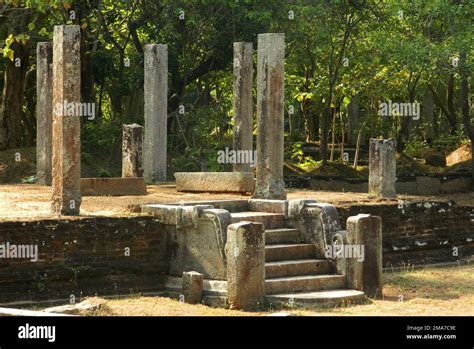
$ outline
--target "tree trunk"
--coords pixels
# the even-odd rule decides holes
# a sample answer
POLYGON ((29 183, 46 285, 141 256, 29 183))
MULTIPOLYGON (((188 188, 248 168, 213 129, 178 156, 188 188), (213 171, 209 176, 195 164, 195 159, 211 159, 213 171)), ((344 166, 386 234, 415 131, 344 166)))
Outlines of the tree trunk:
POLYGON ((14 61, 7 59, 5 64, 4 85, 2 97, 2 103, 0 109, 0 150, 2 150, 21 147, 21 130, 23 91, 25 79, 28 66, 29 48, 28 44, 24 45, 14 41, 10 47, 14 52, 14 61))

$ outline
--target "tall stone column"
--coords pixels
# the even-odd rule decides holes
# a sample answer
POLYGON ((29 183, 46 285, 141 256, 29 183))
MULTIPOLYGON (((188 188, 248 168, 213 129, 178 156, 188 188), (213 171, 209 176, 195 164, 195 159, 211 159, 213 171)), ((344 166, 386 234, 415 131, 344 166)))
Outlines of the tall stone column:
POLYGON ((369 195, 385 198, 396 198, 396 190, 395 186, 396 180, 396 141, 393 139, 370 139, 369 160, 369 195))
POLYGON ((348 136, 347 143, 350 145, 356 145, 357 141, 359 124, 359 103, 358 105, 359 97, 356 95, 352 97, 352 98, 347 108, 348 117, 348 121, 347 132, 348 136))
POLYGON ((52 142, 53 153, 52 186, 52 212, 57 214, 74 215, 79 214, 81 199, 81 190, 80 186, 81 166, 80 136, 81 122, 78 108, 73 107, 81 102, 81 78, 80 43, 81 38, 80 27, 76 25, 62 25, 54 27, 53 48, 53 119, 52 142))
MULTIPOLYGON (((234 115, 233 146, 233 150, 238 151, 240 150, 247 151, 249 156, 253 150, 253 139, 252 135, 253 129, 253 100, 252 96, 253 82, 253 44, 250 42, 236 42, 234 45, 234 65, 233 104, 234 115)), ((238 163, 233 165, 233 172, 250 172, 250 163, 238 163)), ((250 160, 250 156, 246 159, 250 160)))
POLYGON ((363 254, 357 258, 347 258, 347 267, 346 272, 349 289, 355 289, 363 291, 367 296, 372 298, 377 296, 381 296, 382 292, 382 224, 381 217, 375 216, 368 214, 358 214, 360 215, 348 217, 346 225, 348 244, 358 248, 363 247, 363 254))
POLYGON ((424 123, 425 127, 424 129, 424 133, 425 139, 429 142, 431 142, 434 138, 434 104, 432 94, 428 91, 425 96, 423 102, 423 109, 425 118, 424 123))
POLYGON ((231 309, 255 310, 260 304, 261 306, 265 295, 265 230, 262 223, 244 222, 240 222, 229 225, 227 229, 227 240, 225 248, 227 259, 227 265, 226 269, 227 279, 227 296, 231 309))
POLYGON ((284 142, 284 74, 285 42, 283 33, 258 34, 257 92, 257 145, 256 190, 253 198, 270 199, 286 199, 283 176, 284 142))
POLYGON ((143 168, 142 164, 143 154, 142 148, 143 144, 143 127, 137 124, 122 125, 123 134, 122 139, 122 177, 143 177, 143 168))
POLYGON ((144 49, 144 97, 145 111, 144 109, 145 121, 144 167, 145 179, 148 182, 165 181, 167 170, 167 126, 168 74, 168 49, 167 45, 155 44, 147 44, 144 49))
POLYGON ((53 43, 49 42, 39 42, 37 45, 37 98, 36 113, 37 125, 36 146, 37 168, 37 183, 45 185, 51 185, 52 181, 52 131, 53 103, 52 99, 53 91, 53 43))

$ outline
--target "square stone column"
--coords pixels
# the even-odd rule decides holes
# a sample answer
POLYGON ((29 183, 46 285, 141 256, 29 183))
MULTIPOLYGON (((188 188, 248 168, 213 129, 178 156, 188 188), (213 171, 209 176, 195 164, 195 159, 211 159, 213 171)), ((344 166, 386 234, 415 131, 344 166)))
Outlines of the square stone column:
POLYGON ((122 141, 122 177, 143 177, 143 168, 142 163, 143 153, 142 149, 143 143, 143 127, 137 124, 122 125, 123 134, 122 141))
POLYGON ((360 124, 359 115, 359 97, 360 96, 356 95, 352 97, 351 101, 347 107, 348 124, 347 125, 347 143, 350 145, 356 145, 357 141, 359 128, 360 124))
POLYGON ((284 78, 285 38, 283 33, 258 34, 257 92, 257 155, 256 178, 256 190, 253 197, 263 199, 286 199, 286 191, 284 186, 283 173, 284 149, 284 78))
POLYGON ((193 271, 189 272, 183 272, 182 283, 182 290, 184 298, 184 303, 195 304, 199 304, 202 302, 203 292, 203 282, 204 278, 203 274, 193 271))
POLYGON ((233 223, 227 227, 227 241, 225 249, 227 260, 227 296, 231 309, 255 310, 262 304, 265 294, 265 230, 262 223, 245 222, 233 223))
POLYGON ((52 213, 71 215, 79 214, 81 199, 81 190, 80 186, 81 166, 80 136, 81 124, 80 116, 76 112, 81 108, 69 107, 81 103, 81 78, 80 43, 81 39, 80 26, 76 25, 63 25, 54 27, 53 50, 53 113, 52 146, 53 152, 52 163, 52 213))
POLYGON ((39 42, 37 45, 37 92, 36 118, 37 123, 36 142, 37 174, 37 183, 44 185, 51 185, 52 181, 52 128, 53 106, 52 96, 53 94, 53 42, 39 42))
POLYGON ((168 49, 167 45, 153 44, 147 44, 144 48, 144 103, 145 127, 144 162, 144 166, 145 180, 150 183, 158 181, 165 181, 167 172, 167 119, 168 83, 168 49))
MULTIPOLYGON (((250 42, 236 42, 234 45, 234 52, 233 71, 234 75, 233 92, 233 108, 234 114, 233 119, 234 123, 233 138, 233 150, 237 151, 241 150, 251 152, 253 151, 253 100, 252 96, 253 86, 253 44, 250 42)), ((233 172, 250 172, 250 163, 233 164, 233 172)))
POLYGON ((348 288, 360 290, 364 292, 367 296, 372 298, 382 296, 382 222, 381 217, 375 216, 368 214, 359 214, 356 216, 352 216, 347 219, 347 239, 349 245, 356 245, 363 246, 363 258, 359 259, 353 258, 347 258, 347 266, 346 273, 348 281, 348 288))
POLYGON ((396 198, 396 190, 395 186, 396 180, 396 140, 392 139, 380 140, 382 139, 370 139, 369 160, 369 195, 384 198, 396 198))

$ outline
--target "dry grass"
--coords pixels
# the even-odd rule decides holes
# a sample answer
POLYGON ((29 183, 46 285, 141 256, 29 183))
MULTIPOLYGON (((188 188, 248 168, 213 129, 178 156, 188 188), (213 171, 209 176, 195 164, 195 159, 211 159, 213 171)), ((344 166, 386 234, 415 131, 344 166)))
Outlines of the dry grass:
POLYGON ((252 313, 232 310, 211 308, 201 305, 194 305, 184 304, 172 299, 159 297, 133 297, 125 299, 106 300, 105 305, 97 315, 111 316, 264 316, 276 311, 280 311, 298 316, 383 316, 392 315, 411 316, 474 315, 474 266, 466 266, 461 268, 428 269, 409 272, 402 272, 385 274, 384 297, 365 304, 348 307, 326 308, 289 308, 252 313))

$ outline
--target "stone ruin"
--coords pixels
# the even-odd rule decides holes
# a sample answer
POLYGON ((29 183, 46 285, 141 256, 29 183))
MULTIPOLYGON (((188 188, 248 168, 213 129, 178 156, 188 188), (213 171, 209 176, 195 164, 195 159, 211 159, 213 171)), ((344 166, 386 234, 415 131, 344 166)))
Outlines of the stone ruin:
MULTIPOLYGON (((257 309, 267 303, 302 303, 335 304, 355 302, 380 295, 382 290, 381 217, 366 215, 348 217, 347 230, 343 230, 335 206, 310 200, 287 200, 283 178, 284 113, 284 34, 272 33, 258 35, 257 92, 257 142, 256 181, 248 163, 235 164, 231 173, 175 173, 177 191, 193 191, 254 193, 252 199, 215 201, 161 205, 144 205, 141 210, 166 226, 172 248, 168 288, 177 292, 189 303, 211 302, 224 296, 231 308, 244 309, 257 309)), ((146 193, 145 182, 166 181, 167 83, 167 45, 145 45, 145 127, 135 124, 123 126, 122 178, 80 178, 80 116, 57 112, 53 107, 65 101, 80 102, 80 30, 78 26, 55 26, 53 43, 38 43, 38 181, 43 184, 53 184, 52 212, 63 215, 80 214, 81 195, 134 195, 146 193)), ((251 43, 234 43, 234 150, 253 151, 253 104, 252 100, 253 70, 253 47, 251 43)), ((384 177, 384 173, 394 170, 394 144, 390 141, 374 141, 371 150, 371 194, 393 197, 392 176, 384 177)))
POLYGON ((170 265, 170 276, 167 283, 168 289, 183 297, 187 301, 186 295, 192 295, 190 302, 195 303, 198 296, 205 304, 222 305, 227 304, 236 309, 256 310, 268 304, 322 304, 327 305, 346 304, 364 301, 367 297, 375 297, 382 294, 382 229, 380 217, 362 214, 347 219, 347 230, 343 230, 335 206, 310 200, 282 200, 250 199, 245 200, 220 200, 205 202, 192 202, 177 204, 151 204, 142 206, 142 213, 153 216, 158 222, 166 225, 169 236, 168 246, 172 246, 170 265), (363 246, 362 253, 357 253, 357 248, 363 246))

